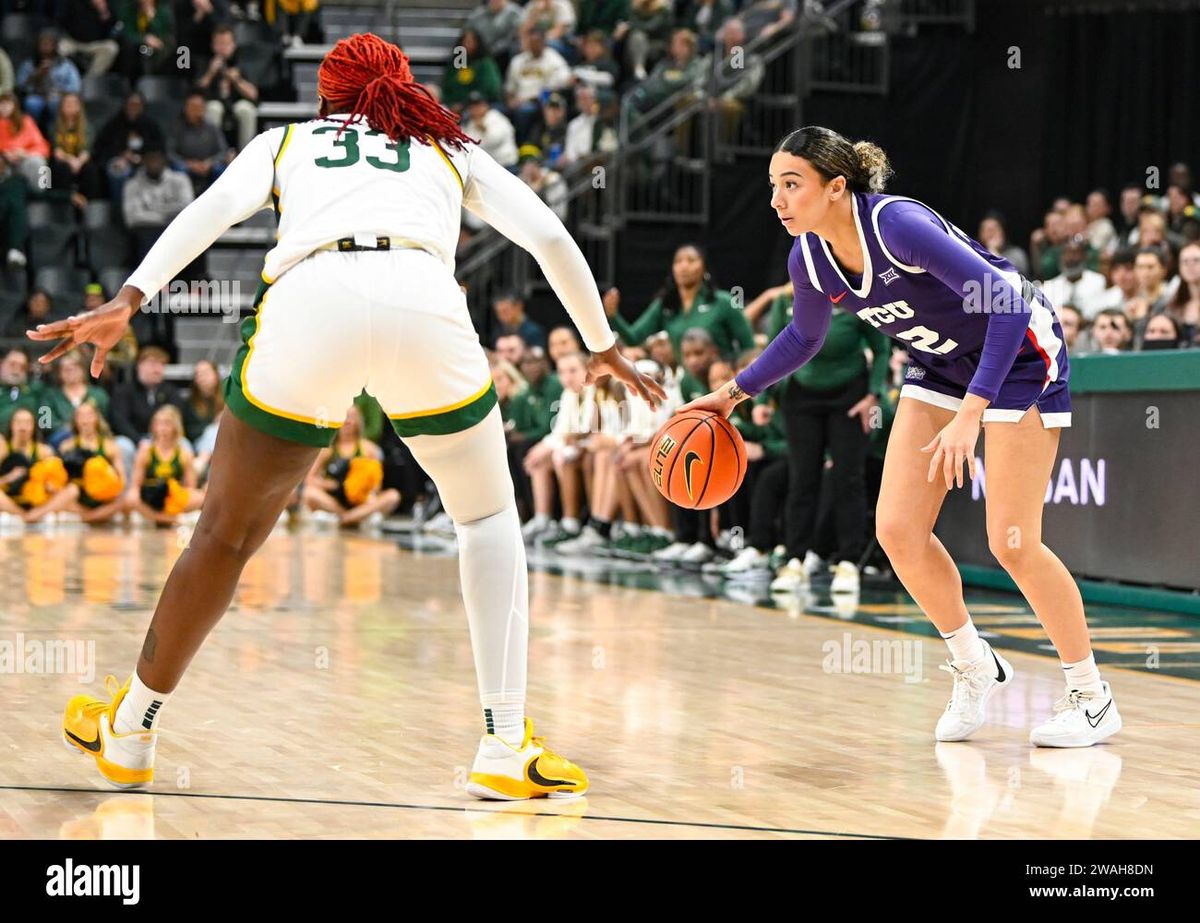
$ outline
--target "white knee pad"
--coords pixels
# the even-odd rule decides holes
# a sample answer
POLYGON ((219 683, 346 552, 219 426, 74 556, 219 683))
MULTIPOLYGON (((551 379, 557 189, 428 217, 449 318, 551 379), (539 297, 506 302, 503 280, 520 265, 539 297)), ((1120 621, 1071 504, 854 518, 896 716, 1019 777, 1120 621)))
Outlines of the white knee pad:
POLYGON ((466 523, 492 516, 515 504, 514 488, 507 461, 507 447, 500 409, 497 405, 482 421, 467 430, 447 435, 423 435, 404 439, 417 461, 434 482, 445 510, 456 523, 466 523))

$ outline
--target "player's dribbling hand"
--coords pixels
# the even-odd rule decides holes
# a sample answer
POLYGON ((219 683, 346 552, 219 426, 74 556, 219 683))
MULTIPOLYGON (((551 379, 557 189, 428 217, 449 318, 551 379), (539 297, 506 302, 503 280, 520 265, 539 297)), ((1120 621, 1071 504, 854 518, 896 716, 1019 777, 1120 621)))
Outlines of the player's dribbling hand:
POLYGON ((619 347, 615 344, 606 351, 591 355, 585 384, 594 384, 601 378, 611 375, 630 389, 645 401, 653 409, 657 409, 660 401, 665 400, 667 396, 662 387, 652 379, 638 372, 631 361, 619 352, 619 347))
POLYGON ((62 340, 38 360, 42 364, 47 364, 73 349, 86 343, 96 346, 90 369, 93 378, 98 378, 103 370, 107 354, 119 342, 132 316, 139 308, 144 297, 141 291, 131 286, 124 286, 113 299, 92 311, 73 315, 63 320, 39 325, 33 330, 26 330, 26 336, 36 341, 62 340))
POLYGON ((932 483, 939 468, 945 480, 947 489, 963 485, 963 461, 967 466, 970 480, 974 481, 976 475, 975 448, 980 428, 980 420, 975 414, 959 412, 921 451, 933 453, 928 472, 927 481, 932 483))
POLYGON ((691 410, 698 410, 718 413, 728 418, 736 404, 748 397, 737 385, 735 381, 731 381, 715 391, 682 405, 676 412, 680 413, 691 410))

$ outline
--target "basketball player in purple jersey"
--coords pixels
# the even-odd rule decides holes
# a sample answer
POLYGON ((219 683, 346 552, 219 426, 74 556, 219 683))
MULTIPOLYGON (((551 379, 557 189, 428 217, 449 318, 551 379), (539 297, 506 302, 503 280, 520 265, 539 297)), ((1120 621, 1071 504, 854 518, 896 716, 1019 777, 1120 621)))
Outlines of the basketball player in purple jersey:
POLYGON ((983 725, 988 698, 1012 680, 1013 668, 980 637, 965 606, 959 572, 932 529, 948 489, 963 485, 963 465, 975 477, 975 448, 982 425, 986 427, 988 545, 1030 603, 1061 658, 1068 688, 1049 719, 1030 732, 1035 746, 1084 748, 1115 734, 1123 726, 1108 683, 1101 680, 1091 649, 1080 592, 1064 564, 1041 541, 1042 506, 1063 427, 1071 424, 1067 347, 1053 307, 1008 261, 993 254, 921 202, 881 193, 890 171, 884 151, 866 141, 855 144, 828 128, 808 127, 792 132, 778 145, 769 165, 771 205, 794 240, 788 263, 794 294, 793 322, 731 383, 683 407, 724 412, 794 372, 820 350, 835 305, 856 315, 907 346, 909 362, 887 450, 877 513, 877 536, 902 583, 949 644, 953 693, 935 731, 937 741, 965 740, 983 725))

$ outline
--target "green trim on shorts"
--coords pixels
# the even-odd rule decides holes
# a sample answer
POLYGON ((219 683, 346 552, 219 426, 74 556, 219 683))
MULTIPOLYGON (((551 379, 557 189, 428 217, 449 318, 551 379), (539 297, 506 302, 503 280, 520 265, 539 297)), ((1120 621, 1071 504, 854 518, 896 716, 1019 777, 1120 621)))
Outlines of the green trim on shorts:
POLYGON ((241 421, 269 435, 289 441, 319 448, 328 448, 332 443, 339 427, 335 426, 320 426, 310 423, 287 418, 268 411, 251 402, 243 392, 241 385, 243 367, 249 352, 249 344, 258 329, 262 301, 269 286, 265 281, 260 281, 254 300, 255 315, 243 321, 240 328, 242 343, 236 354, 230 374, 225 381, 224 396, 227 407, 241 421))
POLYGON ((401 437, 407 437, 423 435, 447 435, 463 431, 481 422, 497 404, 497 397, 494 384, 489 384, 486 390, 478 397, 461 407, 443 412, 389 419, 396 433, 401 437))

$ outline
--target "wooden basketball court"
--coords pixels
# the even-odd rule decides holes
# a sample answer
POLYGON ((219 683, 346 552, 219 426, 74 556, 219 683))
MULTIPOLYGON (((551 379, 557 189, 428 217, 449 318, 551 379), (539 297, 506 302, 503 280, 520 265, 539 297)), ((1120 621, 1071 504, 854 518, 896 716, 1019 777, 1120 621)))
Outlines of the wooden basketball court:
MULTIPOLYGON (((592 564, 533 572, 529 713, 553 746, 589 770, 593 790, 577 802, 480 803, 462 791, 481 728, 472 661, 453 555, 400 549, 391 539, 312 530, 277 531, 250 565, 232 609, 195 661, 164 713, 154 787, 149 794, 115 792, 100 780, 91 762, 60 744, 61 710, 70 694, 102 691, 104 673, 127 676, 181 537, 172 531, 60 529, 1 536, 0 645, 9 645, 0 680, 7 719, 0 724, 0 838, 569 838, 1188 837, 1200 823, 1200 697, 1186 660, 1176 674, 1110 666, 1117 653, 1096 648, 1124 718, 1125 730, 1108 744, 1079 751, 1034 750, 1026 742, 1030 726, 1048 714, 1062 687, 1057 661, 1039 653, 1029 614, 1017 597, 995 595, 979 602, 976 619, 1017 668, 1016 683, 993 699, 990 722, 971 743, 934 744, 932 728, 950 693, 943 643, 923 632, 908 598, 894 589, 865 590, 861 601, 833 605, 826 594, 774 609, 703 593, 703 581, 643 579, 592 564)), ((1166 642, 1198 650, 1189 628, 1167 628, 1166 642)), ((1124 609, 1129 623, 1155 622, 1124 609)))

